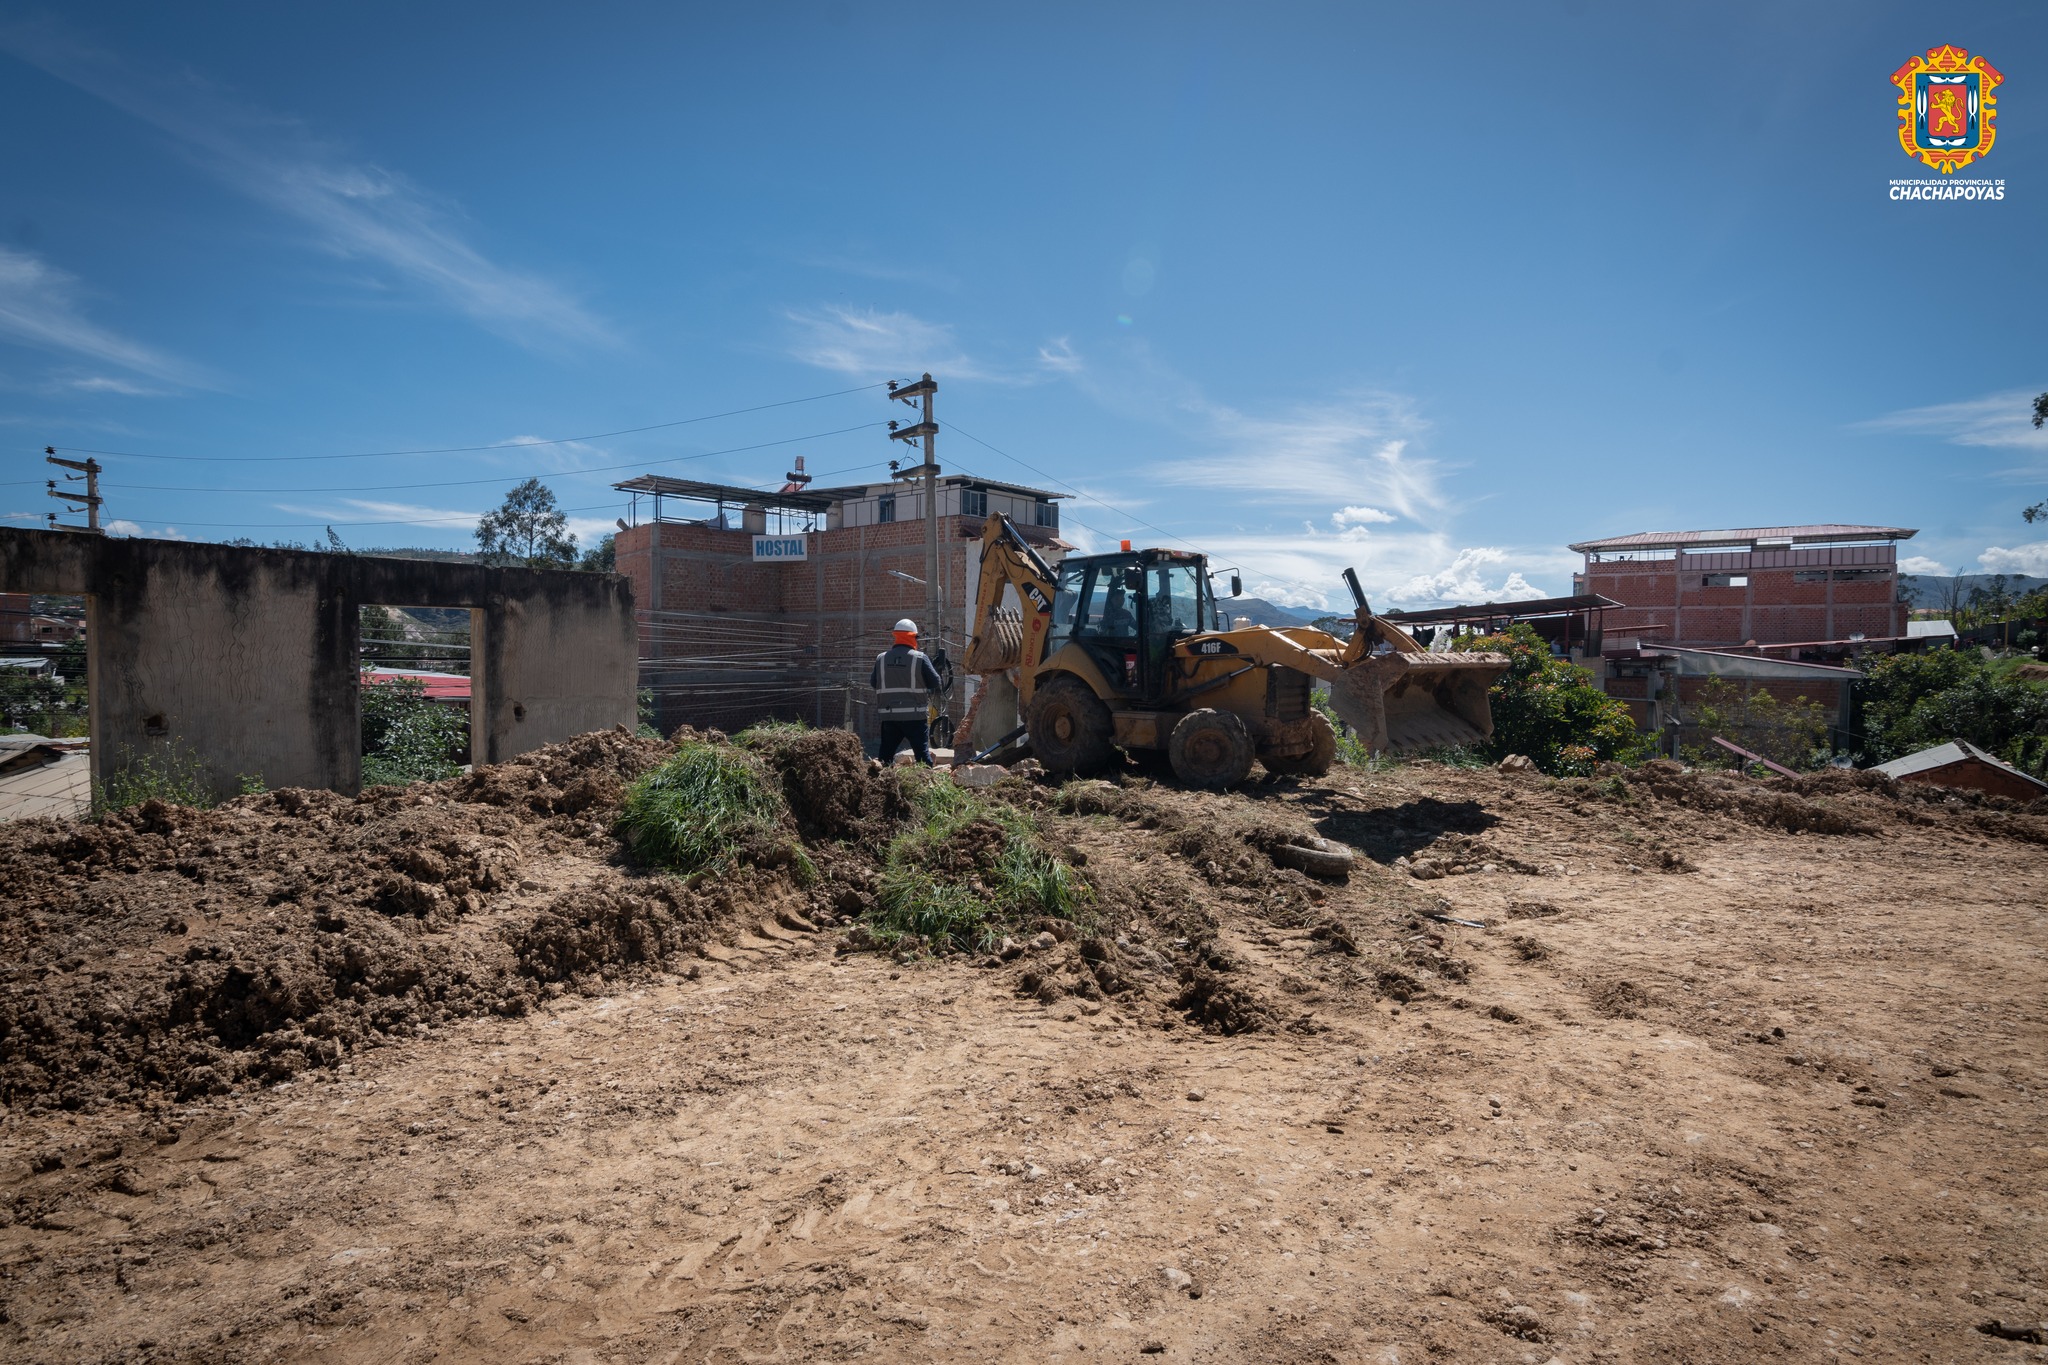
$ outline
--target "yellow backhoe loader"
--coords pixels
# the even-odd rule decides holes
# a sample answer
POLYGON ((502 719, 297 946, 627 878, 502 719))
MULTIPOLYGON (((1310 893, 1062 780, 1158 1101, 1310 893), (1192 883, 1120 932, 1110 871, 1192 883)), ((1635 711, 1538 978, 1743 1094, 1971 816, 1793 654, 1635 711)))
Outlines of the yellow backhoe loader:
POLYGON ((1056 572, 1000 513, 988 516, 982 538, 975 624, 965 660, 967 672, 1013 677, 1031 753, 1055 774, 1098 770, 1115 760, 1117 749, 1165 751, 1176 777, 1191 785, 1221 789, 1245 779, 1256 761, 1275 774, 1322 775, 1334 761, 1337 736, 1311 699, 1315 679, 1329 683, 1333 708, 1371 752, 1401 752, 1482 741, 1493 729, 1487 690, 1510 662, 1494 652, 1430 653, 1393 623, 1372 614, 1352 570, 1344 575, 1355 602, 1356 629, 1348 642, 1313 628, 1228 627, 1203 555, 1160 548, 1066 559, 1056 572))

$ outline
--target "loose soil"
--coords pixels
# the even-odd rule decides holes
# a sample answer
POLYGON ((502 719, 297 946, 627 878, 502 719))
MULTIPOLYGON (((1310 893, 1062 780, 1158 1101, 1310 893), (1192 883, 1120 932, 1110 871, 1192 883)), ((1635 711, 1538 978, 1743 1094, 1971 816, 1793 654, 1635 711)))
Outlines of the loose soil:
POLYGON ((280 791, 201 813, 155 805, 103 823, 15 825, 0 856, 0 1354, 17 1361, 1470 1360, 2048 1359, 2048 1139, 2043 1138, 2048 814, 1852 773, 1764 783, 1651 767, 1572 781, 1423 765, 1199 794, 1142 779, 992 789, 1034 813, 1093 894, 1083 921, 1020 924, 1005 954, 932 958, 867 950, 856 923, 907 803, 843 738, 782 736, 764 749, 818 875, 772 866, 686 882, 632 865, 610 832, 620 792, 666 745, 598 734, 454 781, 362 797, 280 791), (1341 882, 1275 866, 1273 849, 1316 835, 1359 851, 1341 882))

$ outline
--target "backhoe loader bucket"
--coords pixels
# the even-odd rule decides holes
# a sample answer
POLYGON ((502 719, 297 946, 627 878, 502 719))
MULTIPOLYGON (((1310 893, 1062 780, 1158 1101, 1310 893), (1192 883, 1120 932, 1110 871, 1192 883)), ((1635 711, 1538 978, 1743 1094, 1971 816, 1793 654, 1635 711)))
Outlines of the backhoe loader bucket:
POLYGON ((1488 695, 1491 684, 1509 668, 1508 656, 1494 653, 1437 654, 1393 652, 1369 656, 1346 669, 1332 685, 1332 706, 1371 753, 1411 753, 1434 748, 1482 743, 1493 731, 1488 695))

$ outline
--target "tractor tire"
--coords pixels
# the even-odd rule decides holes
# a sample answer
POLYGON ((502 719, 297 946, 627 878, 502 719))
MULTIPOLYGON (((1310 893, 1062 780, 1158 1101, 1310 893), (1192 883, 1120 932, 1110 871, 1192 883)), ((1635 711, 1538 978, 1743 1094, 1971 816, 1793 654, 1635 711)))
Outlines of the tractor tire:
POLYGON ((1114 760, 1113 721, 1108 707, 1082 681, 1067 674, 1049 680, 1036 690, 1027 709, 1027 727, 1033 755, 1051 774, 1087 774, 1102 770, 1114 760))
POLYGON ((1185 785, 1215 790, 1223 789, 1243 781, 1249 774, 1255 758, 1255 744, 1242 719, 1231 713, 1203 707, 1184 716, 1173 726, 1167 751, 1175 774, 1185 785))
POLYGON ((1321 880, 1346 881, 1355 861, 1355 855, 1349 847, 1324 838, 1310 837, 1271 848, 1270 855, 1276 865, 1294 868, 1321 880))
POLYGON ((1261 764, 1273 775, 1319 777, 1328 773, 1335 760, 1337 745, 1335 731, 1327 718, 1319 712, 1311 712, 1312 745, 1305 753, 1286 757, 1259 755, 1261 764))

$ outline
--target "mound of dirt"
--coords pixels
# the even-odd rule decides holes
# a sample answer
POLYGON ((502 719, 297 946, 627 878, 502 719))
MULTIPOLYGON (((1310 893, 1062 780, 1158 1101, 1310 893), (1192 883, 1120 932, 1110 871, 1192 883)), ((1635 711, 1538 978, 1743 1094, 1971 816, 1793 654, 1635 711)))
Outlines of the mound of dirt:
POLYGON ((750 733, 745 738, 778 774, 783 794, 801 833, 808 839, 841 839, 876 833, 900 820, 909 811, 896 781, 877 782, 861 740, 851 732, 839 730, 806 730, 779 726, 750 733))
POLYGON ((0 853, 0 883, 10 888, 0 936, 0 1101, 80 1108, 112 1100, 184 1099, 285 1077, 393 1035, 480 1013, 521 1014, 547 990, 599 988, 609 974, 676 965, 724 924, 794 891, 770 872, 739 873, 767 884, 736 902, 729 887, 692 890, 673 878, 627 874, 607 822, 627 782, 668 754, 669 745, 616 730, 585 735, 446 782, 370 790, 355 799, 324 791, 282 790, 199 810, 153 801, 95 822, 23 822, 0 853))

